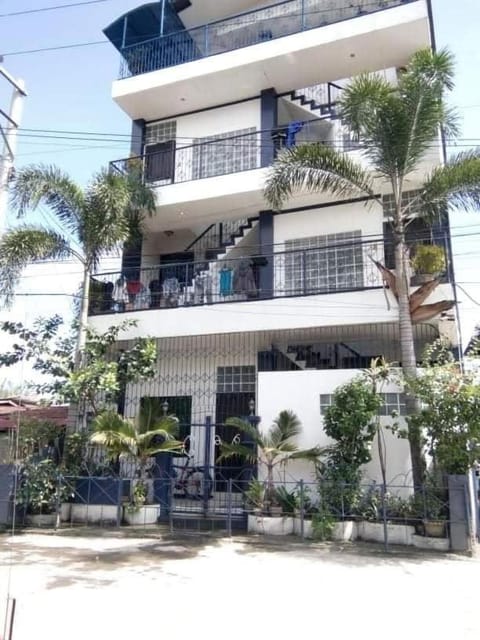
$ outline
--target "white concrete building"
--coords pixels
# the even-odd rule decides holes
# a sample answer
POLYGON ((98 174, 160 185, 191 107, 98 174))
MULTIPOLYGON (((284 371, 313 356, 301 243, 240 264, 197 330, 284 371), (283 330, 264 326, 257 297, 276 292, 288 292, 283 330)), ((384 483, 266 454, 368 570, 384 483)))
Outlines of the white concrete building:
MULTIPOLYGON (((389 197, 387 185, 377 184, 385 207, 358 199, 339 202, 324 194, 295 196, 280 214, 269 211, 262 194, 265 175, 280 148, 304 141, 323 141, 355 156, 360 152, 336 113, 336 101, 351 77, 361 72, 379 72, 395 84, 397 71, 417 49, 433 44, 430 0, 169 0, 140 5, 104 30, 122 58, 120 77, 113 84, 113 99, 132 119, 132 157, 112 162, 112 170, 125 171, 132 165, 141 167, 146 181, 156 189, 157 207, 141 241, 125 250, 122 273, 98 275, 91 302, 91 325, 100 330, 131 317, 139 323, 127 332, 126 339, 149 335, 159 340, 158 378, 126 391, 125 414, 135 417, 143 398, 154 397, 178 414, 191 441, 196 464, 212 463, 218 445, 202 426, 209 416, 219 437, 231 437, 222 424, 227 417, 257 414, 267 427, 280 410, 292 408, 303 422, 305 444, 325 444, 321 416, 335 388, 369 365, 372 357, 383 355, 390 361, 399 361, 397 304, 391 299, 388 306, 374 258, 392 267, 392 248, 388 231, 389 197)), ((412 224, 410 242, 433 241, 446 247, 449 271, 431 300, 453 297, 448 227, 439 225, 428 231, 412 224)), ((404 481, 410 467, 406 442, 390 441, 387 453, 389 480, 404 481)), ((454 321, 440 317, 414 327, 418 351, 454 321)), ((409 189, 416 189, 425 171, 441 161, 440 143, 410 180, 409 189)), ((387 388, 385 413, 404 407, 400 388, 387 388)), ((241 469, 217 469, 217 478, 241 477, 241 469)), ((374 459, 365 474, 378 479, 378 461, 374 459)))

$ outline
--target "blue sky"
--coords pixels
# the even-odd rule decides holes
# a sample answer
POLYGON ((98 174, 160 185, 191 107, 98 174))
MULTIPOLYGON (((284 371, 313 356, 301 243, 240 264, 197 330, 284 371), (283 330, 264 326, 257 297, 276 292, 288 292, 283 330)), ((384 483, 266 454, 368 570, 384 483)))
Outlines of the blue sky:
MULTIPOLYGON (((66 50, 5 57, 5 65, 12 74, 25 80, 29 96, 26 102, 23 123, 25 129, 51 129, 126 134, 123 142, 88 142, 31 137, 35 132, 24 132, 19 141, 18 165, 34 162, 56 163, 83 184, 92 173, 110 160, 128 155, 129 120, 110 99, 111 83, 118 73, 119 57, 114 47, 107 43, 98 45, 66 50)), ((17 51, 58 45, 103 40, 102 29, 124 12, 140 4, 142 0, 107 0, 99 4, 20 16, 0 18, 0 53, 6 54, 17 51)), ((462 138, 480 138, 480 127, 476 124, 480 113, 480 97, 478 89, 480 2, 476 0, 433 0, 438 47, 448 46, 457 58, 457 86, 452 95, 452 104, 458 105, 462 119, 462 138)), ((48 264, 31 267, 21 285, 24 292, 39 292, 74 293, 78 283, 78 273, 75 265, 68 263, 60 266, 48 264)), ((471 236, 454 238, 457 280, 474 299, 480 301, 480 277, 477 273, 479 261, 478 238, 471 236)), ((47 315, 57 310, 67 315, 71 298, 57 296, 19 299, 10 317, 29 322, 40 313, 47 315)), ((0 0, 0 14, 63 4, 69 0, 0 0)), ((480 313, 480 309, 459 290, 464 338, 468 338, 480 313)), ((452 216, 453 236, 480 232, 480 217, 473 213, 452 216)), ((7 108, 9 100, 9 91, 6 84, 0 82, 0 108, 7 108)), ((458 148, 465 148, 462 140, 458 148)))

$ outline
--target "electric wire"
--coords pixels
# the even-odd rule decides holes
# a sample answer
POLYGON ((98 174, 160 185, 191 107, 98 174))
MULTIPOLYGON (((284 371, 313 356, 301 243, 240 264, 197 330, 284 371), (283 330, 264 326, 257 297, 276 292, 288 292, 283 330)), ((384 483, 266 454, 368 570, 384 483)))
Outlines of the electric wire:
POLYGON ((82 0, 84 1, 59 5, 48 7, 43 7, 35 9, 30 9, 19 11, 7 13, 0 14, 0 18, 13 17, 32 14, 52 11, 84 6, 98 4, 108 2, 112 0, 82 0))

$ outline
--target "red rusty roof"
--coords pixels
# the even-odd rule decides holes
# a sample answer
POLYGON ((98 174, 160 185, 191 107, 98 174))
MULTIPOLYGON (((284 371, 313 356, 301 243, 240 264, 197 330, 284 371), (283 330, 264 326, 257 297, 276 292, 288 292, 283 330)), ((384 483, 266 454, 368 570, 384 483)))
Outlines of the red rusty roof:
POLYGON ((59 426, 66 426, 68 417, 68 405, 60 405, 44 406, 40 405, 33 400, 16 397, 0 399, 0 431, 9 430, 16 427, 19 419, 39 420, 51 422, 59 426))

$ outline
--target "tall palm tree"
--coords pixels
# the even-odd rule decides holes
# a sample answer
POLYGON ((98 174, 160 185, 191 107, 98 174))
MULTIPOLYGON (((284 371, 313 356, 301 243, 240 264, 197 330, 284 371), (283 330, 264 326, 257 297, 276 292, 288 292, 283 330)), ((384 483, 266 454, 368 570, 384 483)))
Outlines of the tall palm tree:
POLYGON ((46 205, 53 215, 55 226, 34 223, 17 226, 7 231, 0 240, 0 299, 8 306, 11 302, 22 273, 26 266, 34 262, 49 259, 61 260, 72 256, 83 266, 78 338, 76 352, 78 360, 85 344, 88 309, 90 278, 102 257, 120 246, 139 230, 143 214, 154 212, 154 196, 150 189, 142 184, 138 172, 131 172, 125 176, 116 175, 104 170, 94 175, 84 191, 61 169, 54 166, 32 165, 18 171, 11 188, 11 203, 20 218, 41 205, 46 205))
POLYGON ((136 424, 112 411, 107 411, 98 415, 93 422, 93 432, 90 438, 91 443, 105 447, 110 458, 116 460, 122 454, 126 455, 137 462, 140 479, 145 480, 147 468, 150 459, 155 455, 162 452, 183 451, 183 443, 175 439, 178 433, 178 419, 172 416, 164 416, 154 421, 147 419, 145 415, 141 413, 136 424))
MULTIPOLYGON (((431 292, 433 285, 427 285, 410 296, 408 278, 408 256, 406 242, 406 229, 413 219, 420 218, 430 223, 436 218, 447 215, 448 207, 462 209, 480 206, 480 149, 462 152, 426 175, 416 197, 408 201, 403 196, 412 173, 418 170, 428 150, 439 147, 441 128, 447 136, 457 135, 456 114, 446 106, 446 93, 453 88, 454 66, 451 54, 444 50, 437 52, 426 49, 415 52, 406 68, 399 73, 397 86, 393 86, 377 74, 363 74, 354 79, 344 91, 339 107, 340 118, 360 142, 360 152, 371 168, 356 162, 346 154, 319 143, 305 144, 283 151, 274 164, 266 181, 265 196, 272 207, 278 209, 296 191, 318 192, 324 191, 338 197, 365 196, 367 201, 382 204, 379 186, 388 184, 393 195, 394 209, 391 223, 394 241, 395 274, 378 264, 383 276, 397 298, 402 365, 405 376, 416 377, 416 360, 413 337, 412 314, 431 292)), ((420 485, 423 479, 423 461, 419 432, 410 424, 409 436, 414 484, 420 485)), ((415 398, 409 397, 409 412, 415 412, 415 398)), ((425 319, 417 311, 413 319, 425 319)), ((445 308, 452 304, 445 300, 445 308)))
POLYGON ((228 418, 225 424, 246 435, 251 444, 237 442, 238 438, 234 437, 231 443, 223 442, 220 447, 219 461, 239 457, 246 461, 264 468, 266 472, 266 498, 271 502, 275 497, 274 472, 277 466, 286 464, 291 460, 304 460, 314 463, 318 461, 324 450, 319 447, 304 449, 299 448, 294 441, 301 433, 302 429, 300 421, 294 412, 283 409, 275 419, 267 432, 260 431, 256 425, 238 418, 228 418))

